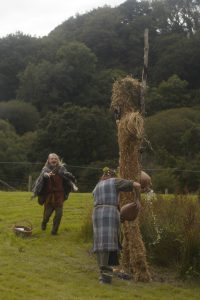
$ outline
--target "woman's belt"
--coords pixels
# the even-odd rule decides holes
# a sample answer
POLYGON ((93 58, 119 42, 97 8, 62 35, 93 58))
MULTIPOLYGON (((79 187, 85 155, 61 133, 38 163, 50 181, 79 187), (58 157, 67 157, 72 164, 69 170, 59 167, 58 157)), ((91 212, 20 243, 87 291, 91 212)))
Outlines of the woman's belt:
POLYGON ((101 204, 98 204, 94 206, 96 207, 94 208, 99 207, 103 207, 101 206, 108 207, 116 207, 117 209, 117 205, 101 204))

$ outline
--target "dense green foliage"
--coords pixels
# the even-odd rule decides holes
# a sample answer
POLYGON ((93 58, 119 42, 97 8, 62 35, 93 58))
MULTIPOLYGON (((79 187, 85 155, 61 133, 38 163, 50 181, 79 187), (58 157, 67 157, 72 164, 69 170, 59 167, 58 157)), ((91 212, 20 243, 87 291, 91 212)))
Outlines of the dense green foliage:
POLYGON ((49 113, 43 118, 39 124, 38 135, 36 142, 34 154, 46 160, 46 153, 52 151, 58 153, 63 157, 65 161, 70 161, 71 163, 84 164, 88 164, 99 159, 102 160, 111 159, 117 155, 117 146, 115 136, 114 124, 110 120, 109 114, 98 108, 83 108, 76 106, 66 105, 60 109, 55 113, 49 113), (44 144, 46 145, 44 150, 44 144))
MULTIPOLYGON (((0 162, 45 161, 48 152, 57 151, 69 165, 77 165, 76 174, 80 179, 80 173, 85 176, 81 184, 83 190, 92 190, 93 181, 89 169, 82 172, 83 166, 91 166, 109 160, 116 162, 118 158, 115 123, 109 112, 112 84, 116 79, 129 74, 141 79, 143 64, 143 37, 145 28, 149 28, 149 39, 150 43, 148 81, 148 93, 146 97, 146 106, 147 114, 146 131, 155 151, 144 154, 143 168, 166 169, 159 172, 153 170, 154 185, 157 190, 169 189, 173 190, 196 191, 199 187, 199 131, 200 83, 199 79, 200 67, 200 19, 199 0, 162 0, 146 1, 128 0, 114 8, 106 6, 94 10, 85 14, 70 18, 54 29, 47 37, 41 38, 30 37, 19 32, 0 39, 0 118, 9 122, 14 128, 9 127, 8 136, 15 136, 6 140, 4 129, 0 128, 1 142, 2 155, 0 162), (88 179, 89 183, 83 186, 88 179)), ((10 182, 8 166, 1 164, 1 179, 10 182)), ((27 177, 31 166, 24 168, 24 176, 27 177)), ((13 173, 15 178, 23 178, 13 173)))
MULTIPOLYGON (((7 122, 3 120, 0 120, 0 146, 1 144, 0 151, 1 162, 0 169, 0 180, 6 181, 11 187, 16 187, 21 188, 24 183, 26 184, 23 187, 27 188, 27 177, 30 172, 30 164, 21 164, 18 162, 23 162, 27 160, 27 154, 30 150, 33 142, 35 138, 35 133, 31 132, 27 133, 22 136, 16 135, 15 129, 7 122)), ((0 187, 3 188, 8 188, 7 184, 0 187)))
POLYGON ((173 170, 167 170, 158 174, 153 175, 156 188, 160 188, 160 190, 164 192, 164 180, 165 182, 165 186, 171 191, 177 191, 175 192, 185 191, 198 190, 200 178, 200 165, 199 158, 200 122, 200 109, 184 108, 177 109, 166 110, 149 117, 146 121, 146 132, 153 148, 153 152, 148 157, 148 161, 146 164, 151 167, 153 166, 159 168, 170 168, 173 170), (163 181, 163 184, 158 184, 159 180, 163 181), (169 176, 172 179, 167 179, 167 173, 169 176))
POLYGON ((17 133, 22 134, 26 132, 33 131, 36 129, 37 124, 39 120, 39 114, 35 107, 29 103, 25 103, 21 101, 17 100, 12 100, 10 101, 4 102, 0 102, 0 119, 3 119, 8 121, 12 124, 15 129, 17 133))

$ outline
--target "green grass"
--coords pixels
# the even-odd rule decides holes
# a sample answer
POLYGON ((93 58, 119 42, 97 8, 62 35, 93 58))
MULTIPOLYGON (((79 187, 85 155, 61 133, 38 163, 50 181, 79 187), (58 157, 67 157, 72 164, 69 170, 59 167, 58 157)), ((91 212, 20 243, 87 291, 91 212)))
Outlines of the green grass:
POLYGON ((200 289, 195 283, 191 286, 178 283, 173 285, 155 282, 147 284, 128 282, 114 278, 112 286, 98 285, 98 270, 95 258, 91 253, 91 243, 84 243, 81 234, 81 227, 88 215, 88 211, 92 205, 92 199, 91 194, 72 194, 64 207, 64 213, 58 236, 50 236, 52 220, 50 222, 46 232, 40 231, 40 226, 43 208, 39 206, 35 200, 30 200, 30 193, 0 192, 0 300, 39 300, 44 299, 55 300, 92 299, 101 300, 105 299, 126 300, 132 299, 153 300, 191 300, 199 299, 200 289), (12 230, 13 225, 18 224, 22 224, 24 219, 31 222, 33 226, 33 234, 31 238, 24 238, 16 237, 12 230))

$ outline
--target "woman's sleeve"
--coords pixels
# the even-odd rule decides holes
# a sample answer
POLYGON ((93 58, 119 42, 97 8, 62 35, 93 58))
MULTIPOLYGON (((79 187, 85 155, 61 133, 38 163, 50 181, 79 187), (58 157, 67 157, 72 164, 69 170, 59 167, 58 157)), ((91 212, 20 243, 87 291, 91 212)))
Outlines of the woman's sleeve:
POLYGON ((133 191, 133 182, 132 180, 120 179, 116 179, 115 182, 116 190, 119 192, 129 192, 133 191))

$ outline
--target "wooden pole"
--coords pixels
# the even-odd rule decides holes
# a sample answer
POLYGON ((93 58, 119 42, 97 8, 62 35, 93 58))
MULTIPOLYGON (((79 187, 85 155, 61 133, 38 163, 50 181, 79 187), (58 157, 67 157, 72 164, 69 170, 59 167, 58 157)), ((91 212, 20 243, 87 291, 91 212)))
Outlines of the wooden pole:
POLYGON ((31 192, 32 184, 32 177, 33 176, 29 175, 28 180, 28 192, 31 192))
POLYGON ((141 113, 144 118, 146 112, 145 111, 145 99, 147 83, 147 79, 148 63, 149 45, 149 30, 147 27, 144 32, 144 63, 142 75, 142 80, 141 97, 141 113))

